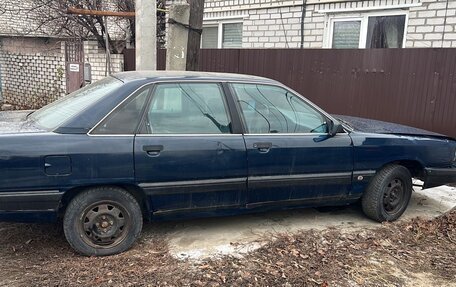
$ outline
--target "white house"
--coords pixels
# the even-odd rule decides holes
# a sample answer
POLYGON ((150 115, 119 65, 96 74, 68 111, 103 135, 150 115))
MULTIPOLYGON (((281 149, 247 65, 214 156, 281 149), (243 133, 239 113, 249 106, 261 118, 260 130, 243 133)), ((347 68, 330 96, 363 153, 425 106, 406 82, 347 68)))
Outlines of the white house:
POLYGON ((354 1, 336 0, 213 0, 205 0, 202 48, 365 48, 444 47, 456 47, 456 0, 360 0, 354 1))

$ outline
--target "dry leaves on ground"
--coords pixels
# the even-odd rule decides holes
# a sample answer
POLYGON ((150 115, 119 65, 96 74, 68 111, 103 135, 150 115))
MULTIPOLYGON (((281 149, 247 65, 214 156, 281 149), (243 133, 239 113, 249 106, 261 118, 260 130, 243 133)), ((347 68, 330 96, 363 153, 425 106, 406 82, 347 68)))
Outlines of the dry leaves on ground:
POLYGON ((115 256, 99 258, 87 258, 75 255, 65 242, 62 232, 53 225, 1 224, 0 231, 4 235, 0 239, 0 257, 0 285, 19 286, 41 285, 52 286, 78 286, 87 285, 114 286, 312 286, 395 286, 405 284, 418 273, 430 274, 436 280, 435 285, 456 281, 456 209, 433 220, 415 219, 398 223, 387 223, 374 230, 369 230, 345 232, 339 229, 328 229, 324 231, 306 231, 296 234, 284 234, 272 239, 264 246, 240 258, 226 256, 198 262, 190 261, 180 261, 170 256, 164 238, 148 232, 131 251, 115 256))

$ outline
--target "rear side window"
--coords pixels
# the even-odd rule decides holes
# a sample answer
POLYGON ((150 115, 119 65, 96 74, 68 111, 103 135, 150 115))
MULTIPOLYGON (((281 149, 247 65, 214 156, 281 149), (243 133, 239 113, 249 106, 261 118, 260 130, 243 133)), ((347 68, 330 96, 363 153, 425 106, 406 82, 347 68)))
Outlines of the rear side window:
POLYGON ((222 134, 231 132, 231 128, 230 119, 227 112, 224 95, 219 85, 215 83, 170 83, 170 84, 158 84, 152 96, 151 104, 146 112, 146 121, 141 133, 146 134, 222 134))
POLYGON ((132 97, 123 104, 117 109, 113 112, 104 120, 101 123, 93 132, 95 134, 134 134, 136 131, 140 121, 143 110, 144 110, 147 99, 150 92, 150 88, 146 88, 145 90, 141 91, 136 95, 132 97))

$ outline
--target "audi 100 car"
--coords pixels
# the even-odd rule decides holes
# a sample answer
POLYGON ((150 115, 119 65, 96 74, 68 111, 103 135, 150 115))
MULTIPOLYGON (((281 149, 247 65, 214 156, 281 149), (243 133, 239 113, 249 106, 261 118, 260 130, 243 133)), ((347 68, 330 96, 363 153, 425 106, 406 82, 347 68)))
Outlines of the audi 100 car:
POLYGON ((64 233, 70 245, 82 255, 110 255, 124 251, 131 247, 140 234, 144 220, 230 215, 287 208, 345 205, 360 201, 364 212, 368 217, 379 222, 397 220, 406 209, 412 193, 412 178, 422 179, 424 189, 456 181, 456 141, 449 137, 409 127, 356 118, 330 115, 292 90, 273 80, 245 75, 185 72, 125 72, 103 79, 34 112, 0 112, 0 221, 50 222, 63 219, 64 233))

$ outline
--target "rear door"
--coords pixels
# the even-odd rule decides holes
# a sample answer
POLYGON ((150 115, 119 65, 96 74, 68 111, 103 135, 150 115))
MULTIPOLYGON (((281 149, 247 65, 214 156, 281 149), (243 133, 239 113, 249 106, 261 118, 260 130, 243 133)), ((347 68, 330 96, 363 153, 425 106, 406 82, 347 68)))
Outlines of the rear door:
POLYGON ((136 135, 134 144, 135 176, 137 182, 146 192, 155 215, 187 212, 191 211, 204 212, 214 212, 219 210, 239 207, 246 191, 247 179, 247 168, 245 144, 241 133, 233 133, 231 117, 222 87, 217 83, 181 82, 183 83, 160 83, 155 86, 150 102, 145 111, 143 122, 140 132, 136 135))
POLYGON ((248 207, 306 205, 324 202, 336 201, 346 198, 351 188, 353 164, 353 151, 351 139, 346 132, 329 138, 326 123, 327 119, 324 114, 303 99, 282 87, 256 84, 239 84, 235 83, 230 85, 237 98, 238 108, 241 110, 246 131, 245 136, 248 158, 248 207))

